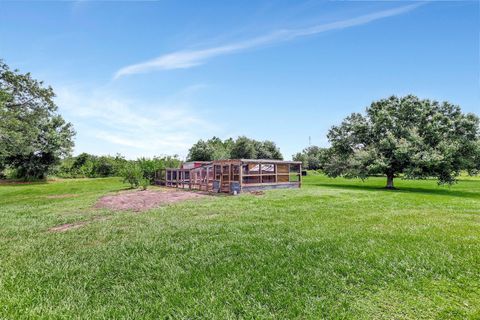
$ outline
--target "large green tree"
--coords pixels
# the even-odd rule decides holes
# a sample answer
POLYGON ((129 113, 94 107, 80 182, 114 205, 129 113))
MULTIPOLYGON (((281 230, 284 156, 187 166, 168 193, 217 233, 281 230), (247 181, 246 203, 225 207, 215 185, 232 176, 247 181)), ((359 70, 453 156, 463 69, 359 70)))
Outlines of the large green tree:
POLYGON ((479 118, 473 114, 463 114, 460 107, 446 102, 440 103, 436 101, 420 99, 412 95, 402 97, 392 97, 374 102, 366 109, 366 114, 352 113, 340 125, 332 127, 328 134, 331 145, 331 155, 324 169, 327 174, 333 177, 340 176, 365 178, 370 175, 382 174, 387 177, 387 188, 394 188, 394 178, 401 174, 406 178, 416 179, 436 176, 440 184, 452 184, 461 171, 465 170, 472 174, 476 173, 480 169, 479 118))
POLYGON ((188 161, 210 161, 214 160, 214 156, 215 150, 213 146, 206 141, 202 140, 197 141, 189 150, 189 152, 187 158, 188 161))
POLYGON ((267 140, 263 141, 259 141, 253 140, 253 143, 257 152, 255 158, 258 159, 270 159, 283 160, 283 156, 280 151, 279 149, 274 142, 267 140))
POLYGON ((218 136, 208 140, 200 140, 189 149, 189 153, 187 157, 188 161, 208 161, 224 159, 237 159, 241 158, 264 159, 282 159, 283 157, 278 147, 271 141, 259 141, 242 136, 234 140, 230 138, 222 141, 218 136))
POLYGON ((53 100, 55 95, 51 87, 44 87, 43 82, 33 79, 29 73, 21 74, 16 70, 12 70, 0 59, 0 169, 7 166, 16 170, 17 176, 26 179, 39 179, 44 178, 50 169, 58 162, 60 158, 69 154, 73 146, 73 140, 74 132, 71 124, 66 122, 57 112, 57 107, 53 100))
POLYGON ((253 159, 257 158, 258 153, 256 148, 260 147, 260 144, 255 144, 253 140, 248 138, 244 136, 240 136, 242 137, 238 137, 233 146, 231 152, 231 158, 234 159, 253 159))

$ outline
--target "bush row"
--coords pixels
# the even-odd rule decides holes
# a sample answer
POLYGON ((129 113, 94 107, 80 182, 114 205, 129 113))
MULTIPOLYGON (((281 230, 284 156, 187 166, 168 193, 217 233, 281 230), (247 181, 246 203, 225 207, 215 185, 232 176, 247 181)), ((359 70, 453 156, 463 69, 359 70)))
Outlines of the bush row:
POLYGON ((83 153, 75 157, 64 158, 61 163, 49 174, 61 178, 92 178, 116 176, 123 177, 126 182, 130 183, 132 187, 137 187, 140 185, 144 185, 153 183, 156 171, 169 167, 178 167, 180 160, 176 157, 169 157, 171 156, 147 158, 143 157, 136 160, 127 160, 122 156, 118 154, 115 156, 97 156, 85 153, 83 153))

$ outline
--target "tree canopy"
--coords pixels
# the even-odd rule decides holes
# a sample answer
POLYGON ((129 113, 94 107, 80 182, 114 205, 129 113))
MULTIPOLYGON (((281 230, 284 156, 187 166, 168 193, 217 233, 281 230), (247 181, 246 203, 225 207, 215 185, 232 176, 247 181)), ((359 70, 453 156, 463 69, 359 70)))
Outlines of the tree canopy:
POLYGON ((259 141, 242 136, 234 140, 230 138, 223 141, 219 137, 214 137, 206 141, 200 140, 190 148, 187 158, 190 161, 208 161, 224 159, 238 159, 242 158, 257 159, 284 159, 279 149, 273 141, 259 141))
POLYGON ((430 100, 422 100, 412 95, 402 97, 393 96, 372 103, 366 110, 366 114, 353 113, 337 126, 333 126, 328 133, 328 138, 331 144, 330 155, 324 170, 331 177, 341 176, 365 178, 369 175, 381 174, 387 176, 387 188, 394 188, 393 178, 401 174, 406 178, 415 179, 435 176, 440 184, 452 184, 461 171, 465 170, 472 174, 477 173, 480 168, 479 118, 473 114, 463 114, 459 106, 445 102, 441 103, 430 100))
POLYGON ((10 167, 16 170, 16 174, 19 178, 30 179, 39 179, 44 178, 48 171, 58 162, 60 158, 69 154, 73 147, 73 137, 75 133, 71 124, 66 122, 57 112, 57 107, 53 100, 55 95, 51 87, 44 87, 43 82, 33 79, 29 73, 21 74, 16 70, 12 70, 0 59, 0 170, 6 167, 10 167))
POLYGON ((297 153, 292 157, 294 161, 302 161, 302 167, 306 169, 313 170, 324 170, 324 165, 328 160, 329 152, 329 148, 323 148, 316 146, 311 146, 306 148, 301 152, 297 153))

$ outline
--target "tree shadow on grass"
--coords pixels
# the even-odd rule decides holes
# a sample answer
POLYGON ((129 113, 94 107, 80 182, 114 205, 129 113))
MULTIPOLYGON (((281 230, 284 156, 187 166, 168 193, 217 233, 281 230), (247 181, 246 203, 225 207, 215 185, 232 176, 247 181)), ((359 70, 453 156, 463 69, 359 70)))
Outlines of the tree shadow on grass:
POLYGON ((11 180, 8 179, 4 180, 0 180, 0 187, 7 186, 23 186, 42 185, 46 184, 49 182, 46 180, 29 181, 17 180, 11 180))
POLYGON ((338 189, 353 190, 370 191, 396 193, 402 193, 406 194, 415 193, 429 195, 449 196, 467 198, 476 199, 480 200, 480 193, 476 192, 463 191, 443 189, 437 188, 439 189, 433 189, 414 187, 403 186, 397 189, 391 190, 384 187, 367 185, 347 184, 320 183, 308 184, 308 185, 326 187, 338 189))

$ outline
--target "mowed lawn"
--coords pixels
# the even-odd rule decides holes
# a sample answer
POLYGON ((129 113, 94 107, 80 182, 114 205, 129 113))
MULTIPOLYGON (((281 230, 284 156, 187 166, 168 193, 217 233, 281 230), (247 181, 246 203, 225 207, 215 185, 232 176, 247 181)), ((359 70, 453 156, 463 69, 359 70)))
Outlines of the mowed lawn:
POLYGON ((99 196, 126 188, 118 178, 73 180, 27 185, 0 185, 0 319, 43 318, 71 319, 112 318, 183 318, 230 319, 236 318, 367 319, 480 319, 480 179, 466 178, 450 188, 437 186, 435 181, 396 181, 397 191, 382 190, 386 179, 372 178, 365 181, 330 179, 323 176, 305 177, 303 189, 270 191, 263 195, 219 196, 173 204, 142 213, 101 210, 92 208, 99 196), (67 223, 83 223, 63 232, 54 232, 50 228, 67 223))

